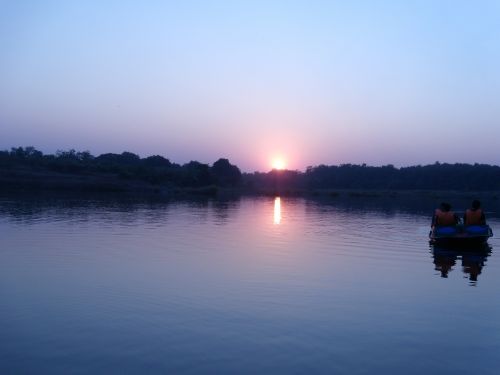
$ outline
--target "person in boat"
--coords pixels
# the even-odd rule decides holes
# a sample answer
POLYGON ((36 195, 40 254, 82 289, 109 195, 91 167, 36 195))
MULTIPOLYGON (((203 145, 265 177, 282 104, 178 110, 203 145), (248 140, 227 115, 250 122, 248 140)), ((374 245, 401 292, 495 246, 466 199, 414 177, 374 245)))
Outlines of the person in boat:
POLYGON ((458 215, 454 213, 451 209, 451 204, 444 202, 442 202, 439 208, 435 210, 432 220, 431 226, 433 227, 449 226, 453 226, 459 223, 459 219, 458 215))
POLYGON ((486 221, 484 213, 481 208, 481 204, 479 200, 473 200, 471 206, 471 208, 467 209, 464 215, 463 222, 464 220, 464 225, 486 225, 486 221))

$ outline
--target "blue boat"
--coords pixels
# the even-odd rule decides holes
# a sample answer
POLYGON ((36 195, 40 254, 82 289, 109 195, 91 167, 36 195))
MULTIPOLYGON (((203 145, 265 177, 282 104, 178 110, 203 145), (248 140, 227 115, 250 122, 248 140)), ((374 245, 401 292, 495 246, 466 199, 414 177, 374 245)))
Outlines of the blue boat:
POLYGON ((458 225, 454 226, 433 227, 429 234, 430 244, 442 246, 471 246, 485 243, 493 234, 492 229, 487 225, 471 225, 469 226, 458 225))

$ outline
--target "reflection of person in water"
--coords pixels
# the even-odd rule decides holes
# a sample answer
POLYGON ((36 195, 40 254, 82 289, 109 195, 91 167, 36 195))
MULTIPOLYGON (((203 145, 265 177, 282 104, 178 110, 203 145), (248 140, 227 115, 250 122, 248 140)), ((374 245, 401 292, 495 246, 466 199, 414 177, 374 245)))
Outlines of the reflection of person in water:
POLYGON ((442 278, 447 278, 449 273, 456 264, 458 258, 461 258, 462 271, 474 285, 480 275, 489 255, 491 254, 491 247, 487 245, 483 247, 470 249, 452 249, 433 247, 433 262, 435 266, 435 270, 440 272, 442 278))
POLYGON ((484 265, 487 255, 473 254, 462 254, 462 267, 464 274, 469 275, 469 280, 475 282, 480 274, 484 265))
POLYGON ((456 263, 457 255, 455 252, 440 252, 434 251, 434 258, 435 270, 441 272, 441 277, 446 278, 448 277, 448 274, 456 263))

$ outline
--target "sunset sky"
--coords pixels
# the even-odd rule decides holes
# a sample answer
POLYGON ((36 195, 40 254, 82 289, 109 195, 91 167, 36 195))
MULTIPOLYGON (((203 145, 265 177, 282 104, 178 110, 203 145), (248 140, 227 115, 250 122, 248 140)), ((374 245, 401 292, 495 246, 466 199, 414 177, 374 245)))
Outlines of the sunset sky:
POLYGON ((289 169, 304 169, 307 165, 353 163, 409 165, 439 162, 500 163, 500 2, 496 1, 108 1, 0 1, 0 149, 32 145, 47 153, 73 148, 97 153, 131 151, 143 156, 160 154, 179 164, 193 160, 210 163, 224 156, 245 171, 268 171, 279 159, 289 169))

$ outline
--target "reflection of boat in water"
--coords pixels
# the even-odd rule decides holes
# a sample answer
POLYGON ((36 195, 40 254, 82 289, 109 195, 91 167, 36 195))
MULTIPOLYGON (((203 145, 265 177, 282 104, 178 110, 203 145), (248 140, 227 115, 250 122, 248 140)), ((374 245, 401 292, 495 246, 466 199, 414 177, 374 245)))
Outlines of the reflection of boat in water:
POLYGON ((429 234, 430 241, 432 244, 441 246, 468 247, 483 244, 493 235, 491 228, 487 225, 471 225, 469 226, 458 225, 454 226, 433 227, 429 234))
POLYGON ((435 270, 440 271, 442 278, 447 278, 449 273, 456 264, 457 260, 461 260, 463 273, 467 276, 469 280, 475 284, 489 255, 491 254, 492 249, 486 242, 478 245, 470 247, 462 247, 455 248, 448 246, 444 247, 436 246, 436 245, 432 247, 433 259, 434 257, 435 270))

